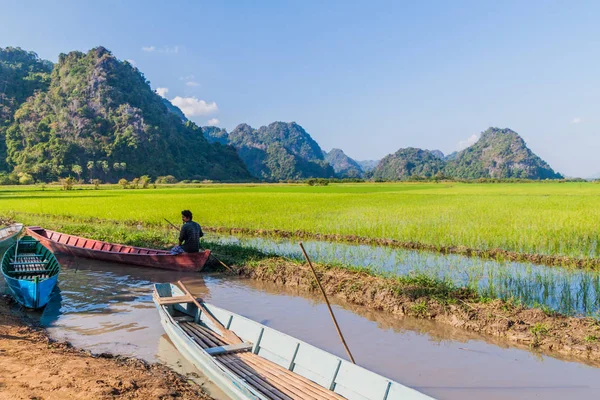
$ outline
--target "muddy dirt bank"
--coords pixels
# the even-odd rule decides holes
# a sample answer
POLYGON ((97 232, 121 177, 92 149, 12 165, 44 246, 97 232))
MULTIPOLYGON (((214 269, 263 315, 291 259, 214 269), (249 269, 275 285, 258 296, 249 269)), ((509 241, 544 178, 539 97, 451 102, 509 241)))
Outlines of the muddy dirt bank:
MULTIPOLYGON (((316 265, 317 270, 322 284, 328 295, 337 297, 347 302, 389 312, 390 318, 408 316, 429 319, 455 327, 502 338, 517 345, 534 348, 548 355, 557 354, 596 365, 600 358, 600 321, 592 318, 569 317, 556 314, 548 314, 538 309, 529 309, 501 300, 482 300, 472 291, 460 288, 448 288, 433 282, 423 282, 374 276, 364 272, 316 265)), ((240 273, 251 278, 297 288, 311 293, 318 289, 308 266, 279 258, 262 260, 241 268, 240 273)))
POLYGON ((42 329, 30 325, 28 320, 12 311, 9 298, 2 296, 0 300, 0 399, 170 399, 211 399, 195 384, 188 381, 165 366, 158 364, 148 364, 140 360, 107 355, 94 356, 87 352, 75 349, 65 343, 59 343, 51 341, 42 329))

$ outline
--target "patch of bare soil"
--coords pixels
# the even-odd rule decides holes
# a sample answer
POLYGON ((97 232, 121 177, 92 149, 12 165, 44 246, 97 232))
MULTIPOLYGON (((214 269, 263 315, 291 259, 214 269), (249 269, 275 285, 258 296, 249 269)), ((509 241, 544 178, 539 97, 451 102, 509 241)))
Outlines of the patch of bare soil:
POLYGON ((25 320, 11 311, 7 298, 3 297, 0 301, 0 399, 45 399, 181 399, 209 399, 196 384, 188 381, 165 366, 158 364, 148 364, 139 360, 108 355, 94 356, 87 352, 75 349, 64 343, 52 342, 42 329, 29 326, 25 320))
MULTIPOLYGON (((315 265, 320 280, 328 296, 334 296, 346 302, 388 312, 392 316, 410 316, 428 319, 471 331, 503 338, 519 347, 524 345, 550 355, 554 354, 594 364, 600 361, 600 322, 592 318, 569 317, 557 314, 548 315, 540 309, 530 309, 500 300, 481 302, 478 296, 466 289, 454 289, 447 291, 432 284, 415 282, 406 283, 398 279, 373 276, 369 274, 340 268, 315 265)), ((296 288, 310 292, 318 290, 314 277, 308 266, 279 258, 263 260, 241 269, 241 274, 251 278, 296 288)))

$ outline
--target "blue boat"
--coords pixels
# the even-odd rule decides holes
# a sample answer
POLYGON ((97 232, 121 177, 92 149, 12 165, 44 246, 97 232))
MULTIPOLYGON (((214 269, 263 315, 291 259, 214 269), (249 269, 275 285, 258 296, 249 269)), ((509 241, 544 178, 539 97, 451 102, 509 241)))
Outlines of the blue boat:
POLYGON ((20 239, 6 251, 2 259, 2 273, 9 289, 15 300, 25 307, 33 309, 42 308, 47 304, 56 285, 60 269, 60 265, 50 250, 43 246, 40 242, 29 236, 25 236, 20 239))

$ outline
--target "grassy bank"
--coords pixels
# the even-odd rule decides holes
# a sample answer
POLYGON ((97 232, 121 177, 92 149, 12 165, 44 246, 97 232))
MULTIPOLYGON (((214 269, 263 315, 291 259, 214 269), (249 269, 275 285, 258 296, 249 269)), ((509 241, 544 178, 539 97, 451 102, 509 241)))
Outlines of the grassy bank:
POLYGON ((514 253, 591 259, 600 257, 599 237, 600 215, 600 185, 591 183, 462 184, 452 183, 406 183, 384 184, 363 183, 359 184, 333 184, 322 188, 298 185, 209 185, 150 189, 124 190, 107 187, 95 190, 91 187, 79 190, 61 191, 56 187, 0 187, 0 213, 15 211, 30 213, 99 218, 164 226, 164 218, 177 219, 181 209, 192 209, 198 221, 207 226, 261 230, 301 231, 316 234, 350 236, 375 239, 392 239, 398 242, 418 244, 436 249, 466 248, 482 251, 499 249, 514 253))

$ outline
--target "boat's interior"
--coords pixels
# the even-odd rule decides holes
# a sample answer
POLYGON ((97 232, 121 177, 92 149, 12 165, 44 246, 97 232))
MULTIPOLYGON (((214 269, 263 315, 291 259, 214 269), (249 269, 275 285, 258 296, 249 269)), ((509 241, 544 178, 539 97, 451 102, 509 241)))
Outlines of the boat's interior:
POLYGON ((345 398, 336 393, 297 373, 253 352, 253 343, 235 343, 231 340, 215 332, 202 318, 198 318, 197 307, 193 304, 176 304, 177 298, 181 301, 181 296, 173 296, 168 284, 157 285, 159 302, 163 303, 175 322, 192 340, 229 370, 259 392, 269 398, 278 400, 307 399, 323 399, 332 400, 345 398))
POLYGON ((59 264, 49 250, 31 237, 25 236, 19 240, 7 252, 2 262, 2 269, 5 275, 11 278, 22 280, 40 281, 51 277, 55 275, 59 272, 59 264))
MULTIPOLYGON (((301 398, 312 399, 345 399, 339 395, 273 362, 252 353, 250 349, 222 353, 212 355, 233 373, 249 383, 261 393, 270 398, 288 400, 301 398)), ((226 339, 215 333, 201 323, 196 323, 184 314, 179 314, 179 325, 202 349, 207 349, 234 345, 226 339)))
POLYGON ((34 232, 39 235, 47 238, 55 242, 62 244, 91 250, 113 252, 128 254, 151 255, 170 255, 171 253, 165 250, 158 250, 125 245, 108 243, 97 240, 89 239, 67 234, 52 231, 41 228, 34 228, 30 227, 29 230, 34 232))

